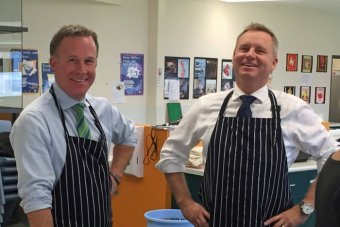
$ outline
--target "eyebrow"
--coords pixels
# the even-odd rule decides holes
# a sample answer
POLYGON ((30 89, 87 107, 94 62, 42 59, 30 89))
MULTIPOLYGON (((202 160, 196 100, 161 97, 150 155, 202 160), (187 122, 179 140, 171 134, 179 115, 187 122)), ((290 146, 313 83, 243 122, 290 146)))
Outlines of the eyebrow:
MULTIPOLYGON (((97 57, 93 56, 88 56, 84 57, 84 59, 97 59, 97 57)), ((75 55, 70 55, 66 57, 69 58, 81 58, 75 55)))

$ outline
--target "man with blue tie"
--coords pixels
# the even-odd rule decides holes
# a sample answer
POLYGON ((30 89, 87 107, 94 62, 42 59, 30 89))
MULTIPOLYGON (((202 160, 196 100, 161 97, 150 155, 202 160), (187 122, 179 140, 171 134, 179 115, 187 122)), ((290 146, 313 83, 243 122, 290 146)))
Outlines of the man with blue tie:
POLYGON ((165 175, 176 202, 186 218, 197 227, 205 227, 209 226, 220 227, 260 227, 264 226, 285 227, 295 227, 304 222, 313 209, 315 184, 311 185, 303 200, 298 204, 293 204, 288 181, 288 168, 296 159, 300 150, 304 151, 313 157, 321 166, 330 154, 337 149, 335 140, 329 135, 312 109, 307 103, 297 97, 278 91, 268 89, 268 79, 278 64, 278 41, 274 33, 262 24, 249 24, 237 38, 232 60, 236 81, 236 85, 233 89, 204 96, 200 98, 184 116, 178 126, 171 134, 163 146, 160 160, 156 165, 165 175), (200 140, 204 143, 203 152, 206 161, 202 185, 200 191, 201 204, 197 203, 192 199, 184 178, 185 165, 190 151, 200 140))
POLYGON ((124 116, 104 98, 92 97, 87 92, 95 80, 99 46, 96 33, 82 25, 64 25, 53 37, 50 44, 50 64, 55 74, 55 82, 52 87, 24 109, 15 123, 10 138, 15 154, 18 172, 18 186, 19 194, 22 200, 21 205, 26 213, 31 227, 83 226, 94 227, 112 227, 111 194, 116 190, 124 171, 131 157, 137 141, 134 124, 124 116), (113 151, 113 158, 111 166, 108 165, 108 154, 111 143, 115 144, 113 151))

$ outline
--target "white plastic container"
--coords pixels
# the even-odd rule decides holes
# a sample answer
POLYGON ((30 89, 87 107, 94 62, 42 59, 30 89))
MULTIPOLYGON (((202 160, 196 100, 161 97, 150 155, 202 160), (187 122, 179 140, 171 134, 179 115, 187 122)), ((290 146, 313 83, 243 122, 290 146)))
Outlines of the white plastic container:
POLYGON ((158 210, 154 210, 146 212, 144 215, 147 221, 147 227, 195 227, 189 221, 185 219, 182 213, 179 209, 160 209, 158 210))

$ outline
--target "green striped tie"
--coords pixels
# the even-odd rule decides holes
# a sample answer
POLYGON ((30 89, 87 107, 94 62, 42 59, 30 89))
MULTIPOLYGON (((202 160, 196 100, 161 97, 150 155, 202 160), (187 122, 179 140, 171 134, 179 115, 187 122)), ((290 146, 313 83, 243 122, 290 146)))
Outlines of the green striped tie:
POLYGON ((79 137, 86 138, 84 139, 89 139, 91 138, 89 125, 88 124, 84 116, 84 112, 85 104, 81 103, 79 103, 75 105, 71 108, 74 110, 75 114, 76 121, 77 125, 77 130, 79 137))

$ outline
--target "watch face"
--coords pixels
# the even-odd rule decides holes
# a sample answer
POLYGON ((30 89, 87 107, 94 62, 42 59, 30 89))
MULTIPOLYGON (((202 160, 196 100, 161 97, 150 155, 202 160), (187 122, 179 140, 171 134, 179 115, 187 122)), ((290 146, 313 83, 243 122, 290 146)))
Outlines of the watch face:
POLYGON ((303 212, 308 215, 312 213, 314 210, 314 209, 311 205, 304 203, 301 207, 303 212))

